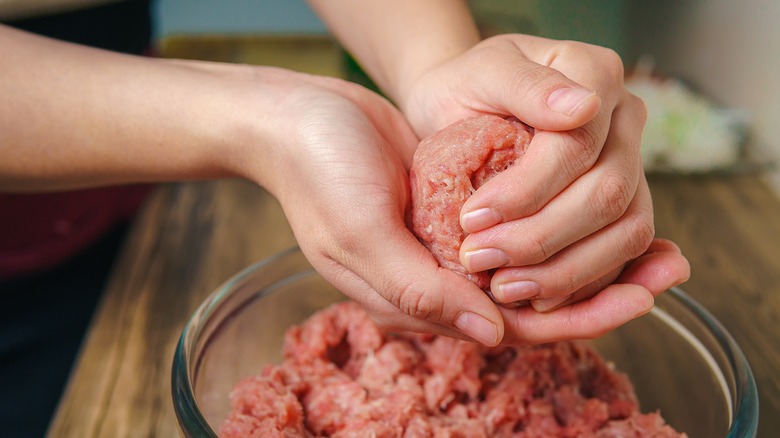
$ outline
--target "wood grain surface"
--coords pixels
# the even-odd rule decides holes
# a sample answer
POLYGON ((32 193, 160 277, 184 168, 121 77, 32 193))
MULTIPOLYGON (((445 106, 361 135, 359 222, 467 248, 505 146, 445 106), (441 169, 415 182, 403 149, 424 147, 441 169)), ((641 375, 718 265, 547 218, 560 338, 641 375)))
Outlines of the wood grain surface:
MULTIPOLYGON (((48 436, 56 437, 170 437, 179 435, 171 401, 170 376, 173 353, 182 330, 190 314, 211 291, 234 274, 254 262, 294 245, 295 241, 278 203, 262 189, 242 180, 162 185, 151 197, 135 223, 94 320, 48 436)), ((656 212, 657 235, 677 241, 692 264, 692 279, 682 288, 703 304, 723 323, 743 349, 756 376, 761 402, 759 437, 774 437, 780 428, 780 201, 757 176, 683 177, 659 176, 650 178, 656 212)), ((329 39, 294 39, 289 43, 316 61, 289 60, 284 39, 236 38, 182 38, 163 45, 164 56, 272 64, 325 74, 339 75, 341 53, 329 39), (270 52, 284 53, 274 59, 270 52)))

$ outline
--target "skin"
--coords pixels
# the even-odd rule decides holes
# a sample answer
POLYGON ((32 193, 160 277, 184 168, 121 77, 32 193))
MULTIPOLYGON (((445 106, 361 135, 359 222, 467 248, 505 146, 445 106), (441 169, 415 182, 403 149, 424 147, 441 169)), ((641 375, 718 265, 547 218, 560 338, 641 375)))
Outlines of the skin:
MULTIPOLYGON (((323 276, 360 303, 384 326, 464 337, 451 323, 465 310, 455 303, 429 302, 433 295, 415 296, 420 290, 444 290, 452 284, 465 283, 462 293, 470 305, 467 315, 480 314, 502 322, 499 310, 481 291, 455 274, 440 268, 404 225, 404 213, 408 200, 408 177, 404 160, 419 142, 400 112, 386 100, 362 87, 338 79, 314 76, 277 68, 145 58, 113 53, 57 41, 0 26, 0 56, 5 60, 0 77, 0 133, 0 190, 11 192, 37 192, 129 183, 235 177, 246 178, 266 188, 280 201, 304 253, 323 276), (438 306, 439 312, 421 315, 430 306, 438 306)), ((503 334, 494 326, 486 342, 497 343, 503 334)))
POLYGON ((529 299, 534 309, 550 313, 544 321, 570 321, 551 324, 541 338, 528 331, 540 316, 527 308, 503 311, 512 342, 541 341, 558 337, 594 337, 650 309, 653 296, 689 278, 689 264, 671 242, 654 240, 652 202, 640 159, 641 134, 646 116, 644 104, 623 87, 623 63, 614 51, 582 43, 551 40, 524 35, 501 35, 482 41, 465 2, 447 0, 375 2, 355 0, 309 0, 314 8, 380 87, 398 105, 419 137, 424 137, 460 119, 478 113, 513 115, 538 130, 529 151, 520 162, 476 191, 461 210, 461 225, 469 234, 461 248, 461 263, 472 272, 499 267, 490 287, 499 302, 508 305, 529 299), (653 272, 654 282, 627 281, 642 277, 620 276, 624 270, 653 272), (576 309, 593 306, 589 312, 574 312, 575 307, 562 305, 585 300, 576 309), (599 298, 586 301, 602 290, 599 298))
MULTIPOLYGON (((0 92, 4 97, 0 103, 0 191, 43 191, 139 182, 241 177, 263 186, 279 199, 304 254, 324 277, 361 305, 384 328, 415 330, 473 339, 488 345, 528 343, 597 336, 650 310, 654 295, 688 278, 688 265, 674 244, 655 246, 644 239, 616 260, 582 255, 598 247, 605 254, 633 239, 631 223, 646 221, 649 201, 638 166, 638 144, 628 148, 623 138, 637 138, 636 110, 618 118, 620 104, 631 99, 609 79, 594 74, 588 89, 538 61, 540 55, 564 70, 567 65, 551 53, 548 40, 538 41, 538 53, 521 52, 511 35, 480 43, 468 11, 456 2, 402 2, 311 2, 402 111, 384 99, 355 84, 276 68, 140 58, 67 44, 0 27, 0 92), (525 119, 548 135, 539 134, 539 151, 519 182, 509 174, 512 190, 482 187, 464 208, 463 224, 472 234, 463 254, 492 246, 510 257, 499 274, 533 279, 544 288, 537 299, 562 297, 575 303, 542 314, 528 307, 512 310, 497 307, 481 290, 458 275, 440 267, 404 224, 408 199, 408 169, 419 138, 476 111, 532 116, 525 119), (556 231, 545 226, 544 218, 575 215, 566 234, 544 247, 515 237, 535 226, 541 243, 556 231), (572 102, 554 91, 577 89, 581 101, 570 111, 552 111, 546 101, 572 102), (626 197, 594 196, 606 175, 626 197), (557 277, 534 272, 545 267, 573 273, 571 282, 556 285, 557 277), (469 222, 467 213, 486 208, 496 216, 469 222), (580 206, 592 207, 593 213, 583 224, 580 206), (576 276, 588 262, 597 274, 576 276), (485 71, 485 79, 473 82, 477 67, 485 71), (619 206, 599 215, 613 200, 619 206), (519 98, 506 99, 508 89, 519 98), (621 275, 614 283, 603 278, 621 275), (515 57, 503 59, 506 50, 515 57)), ((598 65, 588 54, 569 54, 572 72, 579 71, 583 57, 598 65)))

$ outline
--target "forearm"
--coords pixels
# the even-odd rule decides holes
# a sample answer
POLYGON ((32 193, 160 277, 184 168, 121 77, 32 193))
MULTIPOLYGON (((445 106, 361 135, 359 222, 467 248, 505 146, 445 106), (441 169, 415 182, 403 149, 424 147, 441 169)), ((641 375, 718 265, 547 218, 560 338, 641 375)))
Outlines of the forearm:
POLYGON ((241 130, 240 119, 228 116, 241 113, 228 99, 238 91, 225 87, 218 74, 183 63, 123 55, 50 40, 4 27, 0 29, 0 116, 0 190, 22 191, 55 190, 122 183, 206 178, 232 175, 229 149, 235 146, 230 134, 241 130))
POLYGON ((395 0, 391 1, 339 0, 308 0, 311 5, 335 35, 385 93, 402 106, 406 90, 418 77, 435 66, 467 50, 479 41, 479 34, 465 0, 395 0))

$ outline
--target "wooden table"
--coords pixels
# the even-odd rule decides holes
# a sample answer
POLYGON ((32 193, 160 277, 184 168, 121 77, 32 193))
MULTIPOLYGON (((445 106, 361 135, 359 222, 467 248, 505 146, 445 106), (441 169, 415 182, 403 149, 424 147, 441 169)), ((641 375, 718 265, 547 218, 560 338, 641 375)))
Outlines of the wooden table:
MULTIPOLYGON (((294 245, 295 241, 279 205, 268 193, 248 182, 226 181, 163 185, 151 198, 135 223, 91 327, 50 432, 52 437, 170 437, 178 434, 170 393, 170 370, 176 343, 187 318, 206 296, 227 278, 254 262, 294 245)), ((692 279, 682 287, 716 316, 738 341, 751 365, 758 384, 761 405, 759 437, 774 437, 780 430, 780 201, 757 176, 683 177, 658 176, 650 178, 656 212, 657 235, 677 241, 692 264, 692 279)), ((191 39, 170 40, 162 52, 168 56, 281 65, 322 74, 341 75, 339 49, 327 39, 191 39), (297 55, 289 58, 291 47, 297 55)))

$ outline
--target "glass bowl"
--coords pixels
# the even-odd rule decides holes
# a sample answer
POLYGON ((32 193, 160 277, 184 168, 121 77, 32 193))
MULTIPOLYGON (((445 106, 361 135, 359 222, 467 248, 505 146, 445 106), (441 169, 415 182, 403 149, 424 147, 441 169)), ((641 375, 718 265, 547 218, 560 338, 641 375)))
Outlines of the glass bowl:
MULTIPOLYGON (((320 277, 296 247, 247 268, 214 291, 194 313, 184 329, 174 357, 172 372, 172 395, 181 435, 187 437, 216 436, 216 431, 230 411, 228 396, 235 384, 244 377, 259 374, 265 364, 281 362, 282 337, 289 326, 300 323, 315 312, 345 297, 320 277)), ((620 370, 627 373, 635 386, 643 412, 659 411, 669 424, 693 438, 734 437, 755 437, 758 421, 758 399, 754 378, 743 354, 732 338, 714 317, 679 289, 673 288, 657 297, 655 308, 649 313, 593 341, 594 347, 620 370)))

